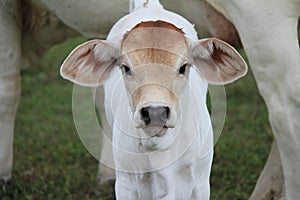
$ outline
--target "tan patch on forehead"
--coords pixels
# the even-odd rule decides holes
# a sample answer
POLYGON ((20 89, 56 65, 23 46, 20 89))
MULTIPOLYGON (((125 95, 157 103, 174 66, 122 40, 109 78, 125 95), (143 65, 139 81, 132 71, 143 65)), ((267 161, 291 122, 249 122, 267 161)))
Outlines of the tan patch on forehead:
POLYGON ((160 21, 150 21, 148 22, 142 22, 136 26, 125 35, 122 41, 121 47, 121 51, 123 55, 127 55, 130 59, 134 67, 150 63, 154 63, 166 65, 175 66, 179 56, 187 57, 187 53, 188 47, 186 39, 183 31, 172 24, 166 22, 160 21))
POLYGON ((174 53, 171 53, 171 52, 159 49, 152 49, 148 48, 150 49, 137 50, 133 52, 127 53, 127 55, 130 59, 131 62, 134 67, 144 66, 147 64, 154 63, 167 66, 175 67, 178 60, 178 55, 174 53))
POLYGON ((185 33, 180 29, 172 24, 164 21, 159 20, 157 21, 150 21, 142 22, 135 26, 132 30, 139 28, 147 28, 151 27, 164 28, 176 31, 183 34, 185 33))

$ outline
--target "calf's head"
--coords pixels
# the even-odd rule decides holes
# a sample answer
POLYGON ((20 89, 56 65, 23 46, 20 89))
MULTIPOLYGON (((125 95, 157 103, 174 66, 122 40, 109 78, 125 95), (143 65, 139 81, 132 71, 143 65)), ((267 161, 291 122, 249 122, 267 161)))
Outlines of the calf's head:
POLYGON ((103 83, 108 77, 110 72, 113 68, 118 67, 122 70, 123 77, 136 127, 144 129, 144 131, 152 136, 161 136, 168 128, 172 128, 176 126, 177 115, 180 111, 180 101, 188 87, 189 68, 194 67, 198 70, 202 77, 212 84, 224 84, 232 82, 245 74, 247 70, 246 64, 237 52, 230 46, 224 42, 214 38, 192 41, 186 37, 183 31, 172 24, 162 21, 151 21, 147 22, 142 22, 123 35, 121 42, 117 44, 101 40, 93 40, 87 42, 74 49, 62 65, 61 70, 61 76, 83 86, 97 86, 103 83))

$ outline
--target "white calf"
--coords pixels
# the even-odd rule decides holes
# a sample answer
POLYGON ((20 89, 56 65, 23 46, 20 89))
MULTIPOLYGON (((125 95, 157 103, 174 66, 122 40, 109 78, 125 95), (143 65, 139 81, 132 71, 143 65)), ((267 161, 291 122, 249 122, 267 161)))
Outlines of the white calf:
POLYGON ((107 40, 93 40, 80 45, 70 54, 61 67, 61 76, 77 84, 85 86, 97 86, 104 83, 106 112, 109 123, 113 131, 113 154, 116 170, 116 195, 117 199, 208 199, 210 194, 209 181, 213 152, 213 139, 211 123, 206 104, 207 83, 218 84, 224 84, 232 82, 246 74, 247 66, 241 57, 231 46, 217 39, 210 39, 198 40, 196 32, 192 24, 177 14, 164 10, 157 0, 150 1, 136 1, 132 12, 119 20, 111 30, 107 40))

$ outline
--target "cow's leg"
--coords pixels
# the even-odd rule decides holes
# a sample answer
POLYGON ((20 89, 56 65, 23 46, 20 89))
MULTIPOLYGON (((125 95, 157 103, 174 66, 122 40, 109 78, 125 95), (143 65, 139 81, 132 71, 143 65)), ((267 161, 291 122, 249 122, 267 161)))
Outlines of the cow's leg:
POLYGON ((273 141, 272 147, 269 155, 268 160, 257 182, 255 189, 250 198, 250 200, 268 200, 270 199, 277 200, 281 198, 283 193, 282 188, 284 184, 282 168, 280 156, 278 148, 276 141, 273 141))
POLYGON ((297 27, 300 5, 291 1, 250 1, 240 0, 233 3, 225 5, 231 19, 236 26, 253 70, 260 92, 265 100, 269 113, 272 129, 278 145, 283 169, 285 184, 285 190, 287 199, 298 199, 300 195, 300 122, 300 73, 299 48, 297 34, 297 27))
POLYGON ((96 98, 95 102, 100 114, 102 126, 103 135, 102 136, 102 147, 101 156, 99 164, 98 173, 97 178, 100 184, 105 184, 103 183, 109 182, 114 185, 115 179, 115 170, 111 166, 114 162, 113 163, 112 146, 112 131, 109 125, 108 124, 107 119, 105 114, 104 99, 104 91, 102 86, 97 88, 95 96, 96 98))
POLYGON ((18 27, 13 18, 6 11, 6 10, 0 2, 0 179, 5 182, 11 178, 11 174, 13 157, 13 137, 15 116, 18 104, 20 93, 20 72, 19 68, 20 62, 20 33, 18 27))

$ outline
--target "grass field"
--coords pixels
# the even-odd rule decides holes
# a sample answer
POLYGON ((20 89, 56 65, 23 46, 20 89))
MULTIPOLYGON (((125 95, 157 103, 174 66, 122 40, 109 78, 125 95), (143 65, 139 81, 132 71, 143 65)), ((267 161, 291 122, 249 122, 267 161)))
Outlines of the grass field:
MULTIPOLYGON (((114 199, 112 187, 106 186, 99 187, 96 182, 97 162, 85 149, 76 133, 72 116, 72 84, 60 78, 59 73, 59 67, 63 59, 70 50, 85 39, 77 38, 52 49, 44 56, 39 65, 22 72, 22 96, 16 122, 14 149, 14 166, 12 179, 1 199, 5 200, 14 199, 23 199, 27 200, 36 199, 40 200, 47 199, 100 199, 105 200, 114 199)), ((256 180, 265 163, 272 140, 272 136, 268 122, 268 115, 264 104, 258 92, 250 71, 247 76, 236 83, 226 87, 227 99, 227 114, 225 126, 222 135, 215 148, 215 155, 211 178, 211 200, 221 200, 248 199, 255 185, 256 180)))

